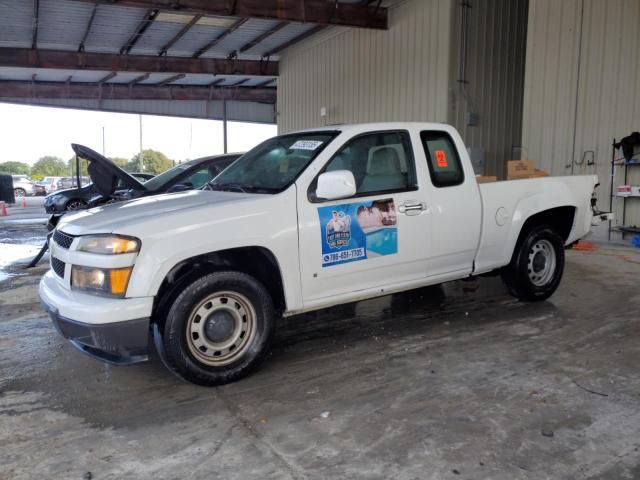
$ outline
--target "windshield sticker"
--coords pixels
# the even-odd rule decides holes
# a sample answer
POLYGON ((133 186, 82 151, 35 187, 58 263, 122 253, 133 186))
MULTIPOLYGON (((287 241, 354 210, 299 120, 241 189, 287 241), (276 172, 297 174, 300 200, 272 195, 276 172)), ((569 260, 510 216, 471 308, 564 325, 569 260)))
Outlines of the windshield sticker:
POLYGON ((446 168, 448 167, 448 163, 446 155, 446 152, 443 150, 436 150, 435 153, 437 166, 440 168, 446 168))
POLYGON ((309 150, 313 151, 323 144, 323 141, 311 140, 297 140, 289 149, 296 150, 309 150))
POLYGON ((397 234, 397 220, 393 198, 375 201, 351 203, 318 208, 321 231, 322 255, 322 266, 326 267, 398 253, 397 234))

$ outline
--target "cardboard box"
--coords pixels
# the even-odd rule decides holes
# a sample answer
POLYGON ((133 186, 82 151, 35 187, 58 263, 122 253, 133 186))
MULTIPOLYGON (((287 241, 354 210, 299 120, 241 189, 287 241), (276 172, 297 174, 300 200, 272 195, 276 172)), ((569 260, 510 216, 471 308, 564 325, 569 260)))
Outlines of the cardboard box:
POLYGON ((513 160, 507 162, 507 176, 508 180, 523 178, 528 178, 535 173, 535 166, 533 161, 529 160, 513 160))
POLYGON ((489 183, 498 181, 497 180, 497 176, 485 176, 477 175, 476 178, 478 184, 489 183))
POLYGON ((535 168, 535 163, 531 160, 513 160, 507 162, 507 179, 509 180, 533 178, 545 177, 550 175, 546 172, 535 168))
POLYGON ((550 176, 548 172, 535 168, 533 175, 530 177, 528 178, 533 178, 546 177, 550 176))

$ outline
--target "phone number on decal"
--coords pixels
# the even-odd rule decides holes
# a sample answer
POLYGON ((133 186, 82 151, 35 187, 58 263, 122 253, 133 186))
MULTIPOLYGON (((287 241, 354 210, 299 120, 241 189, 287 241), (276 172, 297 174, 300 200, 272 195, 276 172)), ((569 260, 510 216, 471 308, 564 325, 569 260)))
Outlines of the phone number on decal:
POLYGON ((360 258, 364 258, 366 255, 365 249, 361 247, 362 248, 357 248, 323 255, 323 265, 343 261, 351 260, 360 258))

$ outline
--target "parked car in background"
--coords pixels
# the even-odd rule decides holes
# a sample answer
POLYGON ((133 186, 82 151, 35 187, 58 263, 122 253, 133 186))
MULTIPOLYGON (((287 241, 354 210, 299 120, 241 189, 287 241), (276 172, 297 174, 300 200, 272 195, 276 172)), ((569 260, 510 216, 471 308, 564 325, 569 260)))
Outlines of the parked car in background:
POLYGON ((155 175, 150 173, 131 173, 131 175, 142 183, 144 183, 149 180, 155 177, 155 175))
MULTIPOLYGON (((60 190, 64 189, 77 188, 77 179, 74 175, 73 177, 62 177, 58 183, 58 187, 60 190)), ((80 181, 81 187, 89 184, 91 181, 89 177, 81 176, 80 181)))
MULTIPOLYGON (((140 197, 200 188, 209 182, 242 154, 226 154, 200 158, 180 164, 156 176, 144 173, 127 173, 103 157, 104 161, 110 162, 112 166, 118 174, 118 184, 113 194, 107 198, 101 194, 94 183, 80 189, 71 189, 57 192, 46 197, 44 205, 47 214, 60 214, 74 210, 79 210, 101 204, 127 200, 140 197)), ((85 153, 91 157, 92 152, 85 153)))
MULTIPOLYGON (((51 194, 46 197, 44 202, 45 210, 48 214, 61 214, 68 211, 81 210, 88 207, 92 201, 101 196, 94 183, 89 183, 79 189, 77 188, 72 188, 58 191, 51 194)), ((130 175, 141 183, 143 183, 152 178, 154 178, 154 174, 142 173, 130 173, 130 175)), ((116 191, 125 191, 130 188, 120 179, 116 191)))
POLYGON ((204 157, 179 164, 172 168, 158 175, 144 183, 145 190, 137 189, 132 189, 122 192, 117 192, 115 196, 117 200, 127 200, 144 196, 183 191, 202 188, 225 169, 238 158, 243 154, 240 153, 227 154, 204 157))
POLYGON ((60 188, 58 182, 64 177, 46 177, 41 181, 35 182, 34 187, 35 191, 35 195, 47 195, 52 192, 60 188))
POLYGON ((28 195, 34 195, 35 193, 34 184, 31 180, 27 175, 12 175, 13 182, 14 196, 18 198, 24 197, 28 195))

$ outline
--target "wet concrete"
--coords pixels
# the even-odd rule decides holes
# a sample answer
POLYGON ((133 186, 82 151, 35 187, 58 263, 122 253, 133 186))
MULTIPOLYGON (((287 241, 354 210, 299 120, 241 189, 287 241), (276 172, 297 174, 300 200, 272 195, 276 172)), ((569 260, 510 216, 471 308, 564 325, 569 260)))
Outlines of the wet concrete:
POLYGON ((597 253, 569 252, 565 277, 558 292, 548 302, 523 304, 509 297, 496 277, 414 291, 281 321, 273 351, 261 368, 247 379, 225 387, 209 389, 186 384, 167 372, 155 356, 147 364, 126 368, 109 367, 82 355, 60 339, 36 302, 36 283, 45 266, 0 285, 0 479, 80 478, 90 472, 93 479, 152 478, 322 479, 326 478, 409 479, 640 479, 640 319, 638 315, 640 254, 630 249, 601 247, 597 253))

